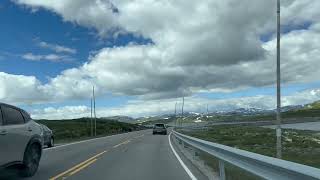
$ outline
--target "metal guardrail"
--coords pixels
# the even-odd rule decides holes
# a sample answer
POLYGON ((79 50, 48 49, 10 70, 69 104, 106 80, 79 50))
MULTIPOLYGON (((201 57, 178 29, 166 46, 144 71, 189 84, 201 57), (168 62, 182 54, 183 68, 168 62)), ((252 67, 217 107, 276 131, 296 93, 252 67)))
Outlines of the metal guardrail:
POLYGON ((224 162, 227 162, 255 175, 265 179, 280 180, 309 180, 320 179, 320 169, 288 161, 270 157, 242 150, 219 144, 203 140, 189 136, 173 131, 173 135, 177 138, 186 143, 215 157, 219 160, 219 169, 220 179, 224 180, 225 178, 224 162))

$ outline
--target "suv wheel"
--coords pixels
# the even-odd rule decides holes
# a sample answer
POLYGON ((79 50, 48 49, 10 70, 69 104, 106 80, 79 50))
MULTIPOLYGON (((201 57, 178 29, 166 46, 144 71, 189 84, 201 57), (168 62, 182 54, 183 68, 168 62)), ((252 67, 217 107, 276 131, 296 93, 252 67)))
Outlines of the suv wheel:
POLYGON ((22 167, 20 175, 23 177, 29 177, 33 176, 36 172, 38 168, 41 155, 41 150, 39 146, 40 145, 35 144, 31 144, 33 145, 28 146, 27 150, 26 150, 24 159, 23 163, 23 167, 22 167))
POLYGON ((54 138, 52 137, 51 136, 50 141, 48 145, 49 148, 54 146, 54 138))

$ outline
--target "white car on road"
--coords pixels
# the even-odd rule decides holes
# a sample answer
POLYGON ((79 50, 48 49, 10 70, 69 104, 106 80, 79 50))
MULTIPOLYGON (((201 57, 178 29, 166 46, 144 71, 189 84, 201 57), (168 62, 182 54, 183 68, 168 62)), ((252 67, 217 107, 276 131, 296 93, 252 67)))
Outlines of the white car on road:
POLYGON ((0 165, 0 169, 4 169, 12 165, 19 165, 19 175, 24 177, 28 177, 33 176, 36 172, 38 168, 40 159, 41 158, 43 141, 42 134, 43 133, 40 125, 33 121, 30 116, 27 112, 19 108, 6 104, 0 103, 0 165))

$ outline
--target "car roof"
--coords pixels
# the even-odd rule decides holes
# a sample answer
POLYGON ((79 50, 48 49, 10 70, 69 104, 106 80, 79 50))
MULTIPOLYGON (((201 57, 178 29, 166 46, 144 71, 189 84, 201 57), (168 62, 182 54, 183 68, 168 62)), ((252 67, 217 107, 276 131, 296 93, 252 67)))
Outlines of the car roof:
POLYGON ((14 105, 10 105, 5 103, 0 102, 0 105, 5 105, 12 106, 14 105))
POLYGON ((3 105, 15 108, 16 109, 23 110, 20 108, 9 104, 3 103, 0 102, 0 105, 3 105))
POLYGON ((25 113, 29 116, 31 115, 26 111, 16 106, 15 106, 8 104, 0 102, 0 106, 3 105, 11 107, 19 110, 25 113))

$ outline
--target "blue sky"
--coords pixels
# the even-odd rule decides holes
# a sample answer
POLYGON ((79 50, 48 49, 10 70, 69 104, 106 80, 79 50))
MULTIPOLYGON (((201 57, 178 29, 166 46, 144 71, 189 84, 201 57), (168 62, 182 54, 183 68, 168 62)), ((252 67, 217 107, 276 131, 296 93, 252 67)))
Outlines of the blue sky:
MULTIPOLYGON (((309 29, 312 24, 312 22, 308 21, 304 21, 304 22, 297 24, 289 24, 281 25, 281 34, 286 34, 292 32, 290 31, 299 30, 305 30, 309 29)), ((260 36, 260 40, 264 42, 270 41, 270 40, 276 36, 275 31, 271 31, 273 32, 269 32, 260 36)))
POLYGON ((57 75, 62 71, 69 68, 77 66, 86 61, 90 51, 99 48, 93 36, 88 35, 90 30, 76 26, 70 23, 63 23, 61 17, 58 16, 43 10, 33 13, 22 7, 20 7, 6 0, 2 5, 0 17, 1 22, 4 23, 0 37, 3 41, 0 45, 2 56, 6 56, 11 61, 1 61, 1 67, 3 71, 15 74, 34 75, 43 82, 47 82, 47 77, 53 77, 57 75), (39 54, 49 53, 47 49, 39 48, 36 43, 37 38, 41 41, 49 42, 75 48, 78 50, 76 56, 75 54, 76 61, 68 63, 57 63, 45 61, 41 62, 35 62, 23 60, 19 55, 31 52, 39 54), (72 40, 72 38, 76 38, 76 40, 72 40))
MULTIPOLYGON (((0 2, 0 20, 2 24, 0 36, 0 56, 3 57, 0 61, 0 71, 12 74, 34 76, 43 83, 47 83, 49 78, 57 76, 64 70, 79 66, 88 61, 90 53, 105 47, 124 46, 130 43, 143 44, 153 43, 150 39, 147 39, 130 34, 120 35, 116 38, 109 37, 101 38, 95 34, 95 30, 87 28, 68 22, 63 22, 61 17, 46 10, 40 9, 32 13, 27 9, 17 5, 7 0, 0 2), (70 62, 30 61, 23 59, 20 55, 31 52, 35 54, 42 54, 55 53, 50 50, 42 48, 36 44, 41 41, 57 44, 76 49, 77 53, 71 56, 75 59, 70 62)), ((97 102, 97 106, 110 107, 123 105, 129 100, 135 99, 134 97, 124 96, 113 96, 109 94, 99 98, 97 102)), ((80 104, 89 106, 90 100, 72 100, 64 102, 49 104, 50 106, 54 107, 79 105, 80 104)), ((26 105, 21 105, 27 109, 48 107, 47 104, 37 104, 32 106, 26 105)))
MULTIPOLYGON (((113 28, 105 37, 98 34, 102 30, 95 26, 96 21, 91 25, 83 25, 84 23, 70 20, 63 20, 71 18, 58 9, 53 12, 50 8, 40 6, 32 10, 30 4, 20 5, 8 0, 0 1, 0 19, 1 25, 0 40, 0 71, 13 75, 34 76, 44 85, 50 83, 49 80, 58 76, 65 70, 73 68, 77 69, 85 63, 90 63, 88 59, 91 55, 95 55, 104 48, 124 47, 124 50, 130 44, 134 44, 135 46, 144 45, 148 47, 157 47, 158 44, 166 41, 166 37, 157 36, 158 33, 166 35, 165 31, 172 32, 167 29, 162 29, 161 22, 154 23, 147 19, 146 23, 152 23, 143 25, 143 20, 133 21, 137 24, 141 21, 143 26, 142 27, 131 25, 126 28, 131 29, 136 29, 137 33, 131 33, 127 31, 122 31, 125 27, 119 27, 113 28), (45 55, 51 55, 61 56, 60 61, 55 61, 44 59, 45 55), (63 51, 59 52, 51 48, 58 46, 66 48, 76 51, 72 52, 63 51), (35 59, 39 56, 37 61, 24 58, 28 54, 33 54, 35 59), (121 33, 115 37, 113 33, 118 30, 126 33, 121 33), (48 44, 49 48, 41 46, 42 43, 48 44), (147 29, 154 25, 156 28, 147 29)), ((250 86, 246 89, 231 91, 230 93, 220 92, 211 93, 209 92, 192 94, 192 97, 214 100, 231 99, 248 97, 261 95, 268 96, 275 96, 275 88, 272 84, 261 87, 250 86)), ((128 103, 138 101, 144 101, 143 98, 119 92, 120 95, 111 94, 108 90, 98 97, 97 103, 97 107, 110 108, 125 107, 128 103)), ((320 80, 313 80, 304 82, 293 82, 282 86, 282 94, 285 96, 290 96, 300 92, 315 89, 320 87, 320 80)), ((90 100, 88 99, 78 98, 80 99, 68 99, 64 101, 41 103, 36 103, 31 106, 22 103, 21 106, 27 109, 51 107, 58 108, 66 106, 78 106, 82 105, 89 106, 90 100)), ((282 36, 285 36, 293 31, 308 30, 314 25, 315 21, 311 19, 306 18, 302 21, 293 21, 289 20, 282 25, 282 36)), ((272 31, 267 31, 260 35, 261 42, 265 43, 275 38, 275 31, 271 27, 272 31)), ((126 14, 121 11, 121 7, 115 11, 113 6, 112 10, 114 14, 126 14)), ((136 16, 130 13, 126 18, 130 19, 136 16)), ((147 18, 150 16, 142 15, 137 17, 147 18)), ((179 30, 179 28, 172 27, 174 32, 179 30)), ((164 19, 170 22, 170 18, 164 19)), ((136 72, 130 72, 134 76, 136 72)), ((128 88, 124 87, 126 93, 128 88)), ((189 38, 188 35, 182 38, 189 38)), ((107 27, 109 22, 105 22, 107 27)), ((102 18, 97 18, 97 21, 102 18)))
POLYGON ((18 6, 8 0, 5 0, 0 3, 2 8, 0 10, 1 31, 0 36, 1 41, 0 46, 0 55, 6 59, 10 59, 10 61, 0 61, 1 71, 14 74, 32 75, 35 76, 44 83, 48 82, 48 77, 54 77, 60 74, 64 70, 74 67, 77 67, 88 61, 88 58, 91 52, 97 51, 105 47, 124 46, 131 42, 139 44, 144 44, 151 43, 151 40, 140 37, 137 37, 132 34, 120 34, 117 38, 109 37, 102 38, 96 35, 96 30, 83 27, 70 22, 64 22, 62 17, 43 9, 40 9, 32 13, 25 7, 18 6), (36 44, 41 41, 73 48, 77 50, 77 53, 73 55, 74 61, 70 62, 63 62, 59 63, 46 61, 38 62, 27 61, 18 56, 30 52, 37 54, 43 54, 54 53, 50 50, 42 48, 36 44))

